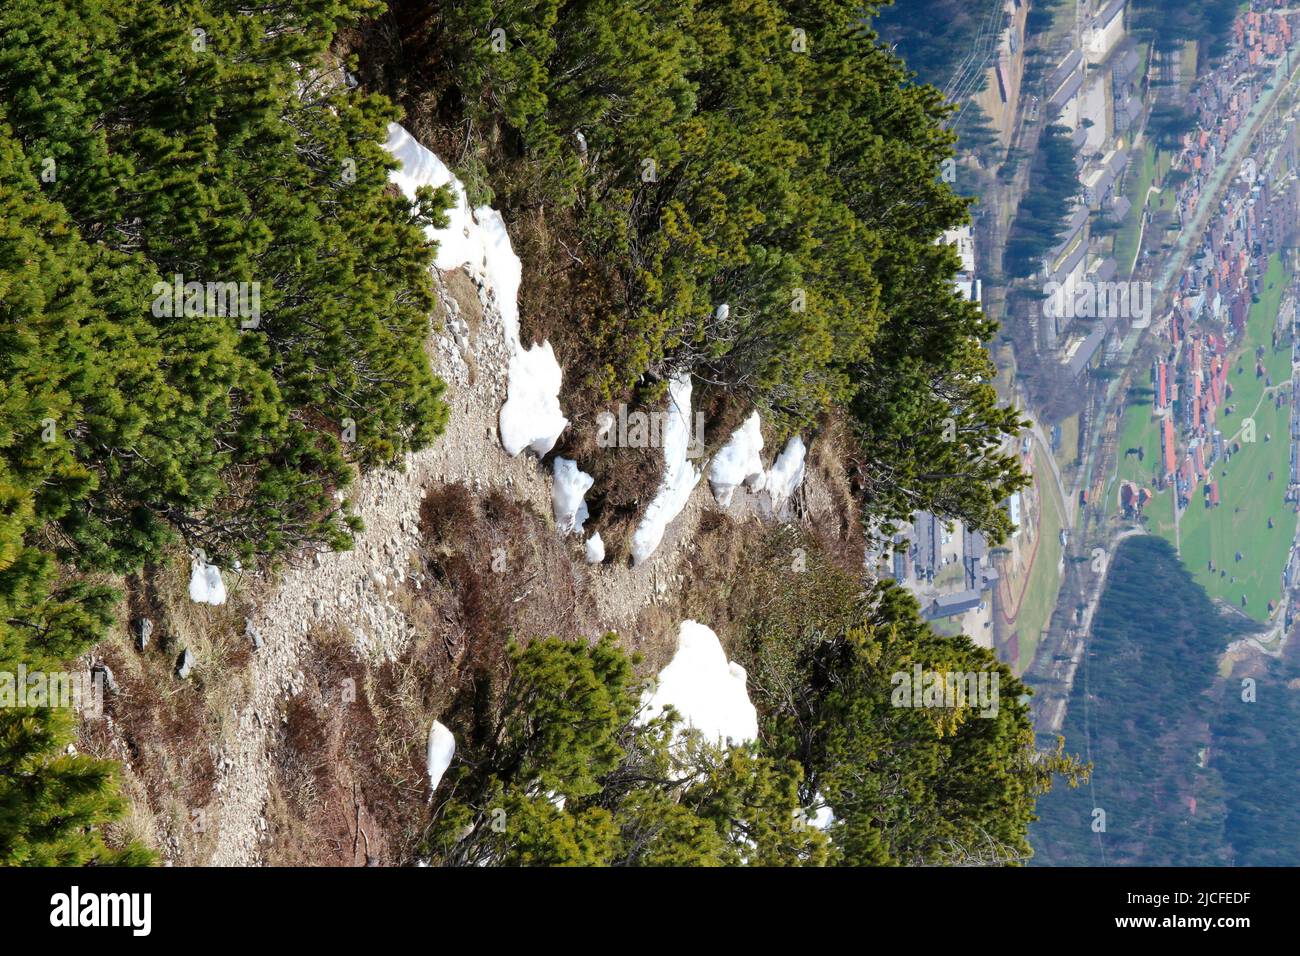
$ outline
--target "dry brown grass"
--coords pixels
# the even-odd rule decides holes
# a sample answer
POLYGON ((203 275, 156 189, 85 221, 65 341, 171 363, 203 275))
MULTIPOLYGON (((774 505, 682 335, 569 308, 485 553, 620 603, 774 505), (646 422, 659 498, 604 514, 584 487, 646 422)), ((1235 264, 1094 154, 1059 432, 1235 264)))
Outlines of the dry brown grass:
MULTIPOLYGON (((305 686, 278 714, 262 715, 276 727, 265 859, 281 865, 363 865, 367 852, 381 864, 406 863, 427 822, 430 796, 423 757, 430 722, 437 718, 453 729, 464 754, 479 750, 491 728, 508 666, 508 643, 547 634, 592 639, 600 632, 584 569, 572 543, 558 536, 550 519, 499 488, 477 494, 461 484, 435 486, 420 508, 422 546, 397 597, 415 635, 399 660, 361 660, 349 636, 320 628, 312 634, 301 662, 305 686)), ((113 668, 122 691, 107 704, 113 724, 86 725, 86 750, 130 762, 125 784, 133 806, 119 834, 147 834, 177 862, 203 862, 218 834, 193 832, 191 813, 210 806, 217 774, 216 761, 234 705, 244 701, 251 646, 243 634, 244 607, 257 598, 231 578, 231 604, 216 609, 192 604, 187 596, 188 560, 178 556, 127 583, 128 602, 114 636, 95 651, 113 668), (155 631, 148 651, 137 651, 129 624, 143 615, 154 619, 155 631), (188 645, 199 657, 193 678, 183 682, 174 677, 176 657, 188 645)), ((805 488, 799 497, 796 528, 706 508, 688 547, 680 574, 622 637, 626 649, 643 656, 637 671, 652 675, 671 659, 680 621, 691 616, 715 628, 732 656, 747 662, 755 651, 745 643, 746 625, 773 595, 772 576, 799 546, 848 571, 861 565, 861 548, 851 480, 839 462, 846 436, 832 425, 812 445, 805 488)), ((619 466, 630 450, 610 450, 605 475, 615 498, 644 507, 643 471, 619 466)), ((608 521, 631 520, 637 511, 600 502, 608 521)))
POLYGON ((365 686, 365 666, 350 654, 342 637, 319 631, 312 635, 311 649, 304 665, 304 688, 286 702, 274 751, 275 769, 267 810, 268 832, 267 862, 277 865, 346 865, 352 861, 353 826, 354 816, 351 785, 356 775, 365 776, 374 768, 365 751, 354 752, 349 740, 352 733, 374 733, 374 720, 365 686))
POLYGON ((464 485, 435 487, 421 507, 423 585, 418 591, 409 583, 398 596, 416 637, 396 661, 376 662, 359 660, 345 635, 314 632, 303 665, 306 685, 286 706, 276 750, 273 798, 268 807, 269 863, 358 866, 363 863, 367 833, 371 854, 381 864, 403 863, 426 823, 430 796, 424 763, 428 728, 435 718, 451 727, 463 749, 473 749, 491 725, 512 637, 525 642, 541 634, 584 635, 584 602, 574 583, 574 567, 569 550, 546 519, 498 489, 476 499, 464 485), (343 688, 356 689, 354 700, 343 701, 343 688))
POLYGON ((123 761, 122 784, 128 803, 127 816, 114 832, 140 839, 179 862, 196 862, 206 857, 216 836, 205 827, 204 816, 212 802, 218 775, 217 759, 223 742, 233 731, 233 708, 248 697, 248 668, 253 648, 243 632, 247 594, 237 576, 227 575, 228 604, 217 607, 195 604, 188 599, 189 558, 177 550, 121 584, 125 595, 116 626, 92 653, 112 669, 120 690, 105 699, 105 719, 82 722, 80 747, 91 755, 123 761), (194 652, 197 661, 190 679, 182 681, 176 674, 177 659, 186 646, 194 652), (141 652, 136 642, 136 623, 147 616, 155 625, 148 647, 141 652))
POLYGON ((659 639, 640 642, 647 669, 665 664, 675 646, 676 623, 689 618, 704 622, 714 629, 730 653, 743 658, 742 633, 794 578, 797 558, 810 565, 823 564, 855 579, 863 573, 863 545, 860 512, 844 462, 850 437, 839 423, 828 422, 812 443, 803 487, 796 497, 793 524, 776 524, 753 516, 739 518, 715 508, 704 511, 686 557, 680 591, 655 606, 655 616, 642 615, 637 628, 659 639), (655 626, 665 618, 673 624, 662 634, 655 626))
POLYGON ((364 865, 368 854, 381 864, 402 863, 401 848, 410 845, 423 822, 427 784, 423 772, 423 745, 428 726, 428 702, 417 686, 424 668, 406 661, 374 668, 356 656, 348 639, 338 632, 319 630, 313 632, 303 667, 305 686, 286 703, 274 749, 274 775, 267 810, 268 832, 267 861, 274 865, 364 865))
POLYGON ((863 559, 862 513, 860 495, 849 469, 859 452, 849 427, 842 413, 825 420, 809 450, 805 481, 798 498, 801 523, 814 537, 819 547, 834 559, 835 563, 851 571, 859 568, 863 559))

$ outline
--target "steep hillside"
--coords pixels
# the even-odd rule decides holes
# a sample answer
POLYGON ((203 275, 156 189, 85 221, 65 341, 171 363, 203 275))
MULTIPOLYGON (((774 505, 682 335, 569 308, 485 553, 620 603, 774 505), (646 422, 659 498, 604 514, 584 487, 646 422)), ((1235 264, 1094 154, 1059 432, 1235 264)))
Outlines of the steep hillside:
POLYGON ((38 700, 0 709, 0 861, 252 864, 903 864, 1023 862, 1037 795, 1082 768, 1061 752, 1037 753, 1021 686, 988 650, 933 632, 909 595, 866 571, 892 524, 922 508, 998 539, 1010 529, 1001 501, 1025 483, 1012 445, 1022 422, 997 401, 985 342, 995 328, 952 283, 958 256, 942 236, 965 219, 967 204, 937 174, 953 150, 942 100, 874 39, 853 3, 653 1, 476 5, 320 0, 250 10, 227 0, 84 0, 41 16, 25 1, 0 11, 0 202, 17 252, 0 256, 7 391, 1 393, 0 672, 81 665, 102 681, 102 715, 38 700))

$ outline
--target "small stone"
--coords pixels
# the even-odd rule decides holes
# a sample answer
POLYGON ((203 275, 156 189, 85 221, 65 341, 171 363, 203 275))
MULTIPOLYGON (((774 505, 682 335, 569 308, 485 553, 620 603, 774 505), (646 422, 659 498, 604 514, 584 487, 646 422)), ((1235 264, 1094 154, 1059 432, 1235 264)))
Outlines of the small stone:
POLYGON ((142 651, 146 649, 154 629, 153 621, 146 617, 139 618, 136 625, 137 631, 137 647, 142 651))
POLYGON ((119 690, 119 686, 116 681, 112 671, 106 664, 101 663, 94 666, 91 671, 92 679, 98 680, 102 680, 103 686, 106 692, 112 694, 117 694, 119 690))
POLYGON ((263 645, 263 640, 258 629, 254 626, 251 618, 247 618, 246 623, 245 634, 252 642, 254 650, 260 650, 263 645))
POLYGON ((188 648, 185 648, 178 661, 177 674, 179 678, 183 680, 188 678, 196 662, 195 654, 188 648))

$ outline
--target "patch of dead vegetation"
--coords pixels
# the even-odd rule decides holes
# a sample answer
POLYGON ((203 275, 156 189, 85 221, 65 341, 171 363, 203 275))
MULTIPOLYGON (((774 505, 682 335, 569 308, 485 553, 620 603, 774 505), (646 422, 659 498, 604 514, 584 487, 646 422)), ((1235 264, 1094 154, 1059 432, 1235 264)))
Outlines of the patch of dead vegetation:
POLYGON ((514 500, 507 490, 495 485, 478 498, 463 484, 447 484, 431 490, 421 507, 421 529, 425 537, 424 572, 434 585, 420 600, 433 606, 433 618, 449 625, 448 652, 456 661, 466 652, 473 655, 498 653, 513 631, 523 639, 539 634, 571 635, 584 633, 589 623, 585 613, 583 581, 569 543, 559 536, 548 518, 538 514, 529 502, 514 500))
POLYGON ((542 516, 498 487, 477 498, 463 483, 435 486, 421 506, 423 584, 417 591, 408 584, 400 597, 417 636, 396 661, 363 662, 343 634, 313 633, 304 663, 305 687, 286 703, 275 751, 275 778, 268 810, 269 837, 268 862, 284 865, 363 865, 368 854, 379 865, 405 863, 427 820, 430 794, 425 766, 425 746, 430 723, 437 718, 452 728, 462 748, 482 744, 491 727, 499 690, 508 668, 507 648, 513 638, 525 643, 537 635, 584 636, 587 630, 580 579, 566 545, 542 516))
POLYGON ((197 605, 188 598, 189 560, 178 551, 121 582, 125 594, 115 626, 89 657, 110 667, 118 690, 105 695, 103 719, 86 719, 80 726, 78 745, 83 753, 122 762, 121 782, 130 808, 120 831, 161 851, 166 858, 179 862, 196 862, 205 858, 217 836, 206 827, 206 812, 214 797, 223 742, 232 731, 234 708, 247 697, 252 644, 244 632, 246 597, 237 578, 226 577, 230 597, 224 606, 197 605), (178 659, 187 647, 196 657, 191 677, 182 681, 177 674, 178 659), (152 623, 152 632, 143 650, 138 643, 139 626, 146 619, 152 623))
POLYGON ((352 643, 338 631, 315 630, 304 663, 304 686, 285 703, 274 753, 275 763, 267 810, 267 862, 272 865, 344 866, 403 862, 399 848, 408 845, 422 821, 426 786, 420 745, 425 703, 395 679, 395 664, 376 671, 356 656, 352 643))
POLYGON ((702 508, 678 568, 652 602, 640 610, 634 626, 622 635, 624 646, 642 656, 639 673, 653 674, 663 667, 675 652, 680 621, 693 618, 713 627, 730 654, 743 662, 755 660, 755 649, 746 645, 752 625, 775 607, 798 607, 800 588, 826 569, 837 587, 857 589, 865 585, 863 538, 851 480, 843 462, 849 435, 839 424, 830 421, 812 443, 804 483, 793 502, 789 523, 779 523, 736 504, 726 510, 710 505, 702 508))

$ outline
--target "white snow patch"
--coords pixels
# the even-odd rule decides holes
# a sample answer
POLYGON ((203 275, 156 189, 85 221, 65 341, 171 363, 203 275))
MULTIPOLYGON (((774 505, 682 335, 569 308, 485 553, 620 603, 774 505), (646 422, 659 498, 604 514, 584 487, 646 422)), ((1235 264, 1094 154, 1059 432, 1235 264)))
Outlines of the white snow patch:
POLYGON ((713 459, 708 470, 708 479, 715 498, 722 507, 728 506, 737 487, 743 483, 752 491, 762 490, 766 477, 760 454, 763 447, 759 413, 754 411, 733 434, 713 459))
POLYGON ((192 602, 214 605, 223 605, 226 601, 226 591, 219 568, 196 559, 192 564, 192 571, 189 587, 189 595, 192 602))
POLYGON ((756 710, 749 698, 746 687, 747 674, 742 666, 728 661, 717 636, 709 627, 688 619, 681 624, 677 651, 671 661, 659 674, 654 692, 643 696, 639 720, 650 721, 670 706, 679 714, 686 726, 700 731, 706 738, 719 742, 747 743, 758 739, 758 723, 756 710))
POLYGON ((810 825, 816 829, 826 831, 836 820, 832 809, 825 801, 825 799, 819 791, 815 796, 814 803, 818 807, 809 819, 810 825))
POLYGON ((634 564, 639 564, 652 554, 661 542, 668 524, 682 511, 702 474, 688 459, 690 440, 690 407, 692 387, 690 376, 688 372, 670 379, 668 419, 662 431, 665 472, 660 486, 633 535, 632 542, 632 558, 634 564))
POLYGON ((517 337, 509 339, 511 351, 509 363, 507 399, 499 412, 500 434, 503 447, 513 458, 527 447, 541 457, 552 449, 568 422, 561 410, 558 397, 562 379, 562 371, 549 341, 532 345, 527 350, 519 346, 517 337))
POLYGON ((773 512, 779 514, 782 508, 801 484, 804 476, 806 448, 800 436, 796 435, 789 439, 785 447, 767 474, 766 486, 770 499, 773 512))
POLYGON ((518 294, 522 272, 521 261, 513 252, 504 220, 497 211, 486 205, 470 210, 464 186, 438 158, 419 143, 401 126, 392 122, 388 128, 386 147, 401 164, 401 169, 390 171, 390 179, 413 201, 418 186, 452 184, 456 203, 447 211, 449 222, 447 229, 427 229, 428 236, 439 243, 435 263, 442 270, 465 266, 493 296, 502 318, 510 358, 506 401, 500 410, 500 436, 503 447, 513 457, 528 447, 541 456, 549 452, 568 423, 557 400, 563 374, 548 341, 525 348, 519 338, 518 294))
POLYGON ((554 462, 552 500, 556 524, 562 534, 580 533, 588 516, 588 510, 584 500, 586 492, 590 489, 594 481, 592 476, 580 470, 574 460, 558 456, 554 462))
POLYGON ((455 751, 455 742, 454 735, 446 726, 435 720, 430 729, 427 748, 427 770, 430 780, 431 791, 437 788, 444 774, 450 765, 455 751))
POLYGON ((605 558, 605 546, 602 538, 599 532, 595 532, 587 541, 585 545, 585 559, 588 564, 597 564, 603 562, 605 558))

